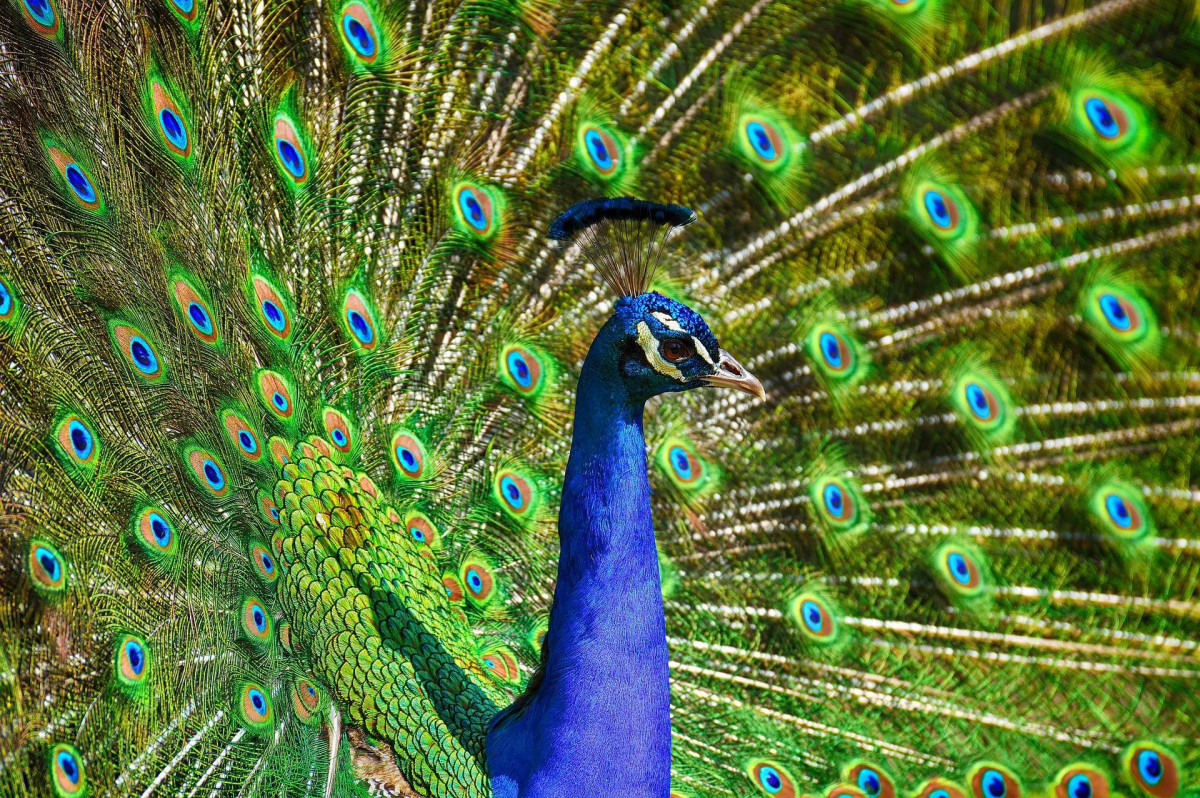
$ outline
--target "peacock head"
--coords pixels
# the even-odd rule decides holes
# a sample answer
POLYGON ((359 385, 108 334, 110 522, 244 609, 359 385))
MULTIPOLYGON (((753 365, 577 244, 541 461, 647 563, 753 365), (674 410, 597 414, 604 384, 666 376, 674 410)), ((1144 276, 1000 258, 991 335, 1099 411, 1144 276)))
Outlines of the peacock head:
POLYGON ((550 228, 550 238, 578 244, 609 285, 620 295, 613 315, 597 339, 602 351, 592 350, 597 356, 615 359, 629 396, 643 400, 659 394, 710 386, 729 387, 766 398, 762 384, 730 354, 721 348, 711 329, 697 312, 672 298, 646 290, 663 255, 664 244, 676 230, 697 220, 694 212, 679 205, 662 204, 627 197, 595 199, 577 203, 558 217, 550 228))

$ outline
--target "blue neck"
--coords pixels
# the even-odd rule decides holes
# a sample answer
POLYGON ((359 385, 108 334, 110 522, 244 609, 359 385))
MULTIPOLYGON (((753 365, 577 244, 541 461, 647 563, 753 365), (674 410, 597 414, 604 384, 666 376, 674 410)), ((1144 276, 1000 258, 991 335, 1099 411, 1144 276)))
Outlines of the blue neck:
POLYGON ((498 719, 488 739, 488 765, 496 798, 603 794, 647 798, 668 798, 670 779, 670 701, 664 613, 651 512, 642 419, 645 400, 628 397, 618 369, 616 338, 619 331, 614 319, 601 330, 584 364, 579 383, 572 447, 565 477, 559 520, 560 558, 541 683, 522 708, 498 719))

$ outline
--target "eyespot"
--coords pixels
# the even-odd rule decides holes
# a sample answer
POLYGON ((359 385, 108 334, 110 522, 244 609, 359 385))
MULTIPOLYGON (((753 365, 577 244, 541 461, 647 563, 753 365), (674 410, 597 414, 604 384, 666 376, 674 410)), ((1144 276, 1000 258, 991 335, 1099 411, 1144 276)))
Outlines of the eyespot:
POLYGON ((239 710, 243 722, 253 731, 260 733, 270 730, 273 722, 273 709, 269 698, 265 690, 256 683, 244 683, 240 690, 239 710))
POLYGON ((815 481, 810 485, 809 495, 816 508, 818 518, 835 532, 849 532, 859 529, 863 521, 857 489, 848 481, 843 479, 823 478, 815 481))
POLYGON ((1129 746, 1123 754, 1126 781, 1154 798, 1173 798, 1180 793, 1180 765, 1176 756, 1163 747, 1151 741, 1140 741, 1129 746))
POLYGON ((341 19, 341 30, 344 40, 352 52, 361 62, 369 64, 374 63, 378 56, 379 50, 375 25, 370 14, 364 6, 358 3, 352 3, 343 9, 341 19))
POLYGON ((94 436, 89 426, 79 416, 71 414, 67 416, 59 425, 57 436, 57 440, 63 451, 74 463, 87 466, 93 465, 98 454, 98 447, 94 436))
POLYGON ((844 371, 850 364, 850 354, 844 341, 836 333, 825 331, 819 335, 819 350, 826 366, 830 369, 836 371, 844 371))
POLYGON ((832 642, 837 631, 838 624, 826 601, 822 598, 811 593, 803 593, 791 602, 791 614, 806 638, 814 642, 821 643, 832 642))
POLYGON ((1084 109, 1093 130, 1101 137, 1108 140, 1117 139, 1128 130, 1128 119, 1124 111, 1117 103, 1107 101, 1099 97, 1093 96, 1084 100, 1084 109))
POLYGON ((158 130, 169 152, 185 159, 191 155, 191 142, 186 121, 178 106, 161 83, 155 81, 152 85, 152 101, 158 130))
POLYGON ((361 349, 369 351, 375 348, 377 341, 373 315, 366 302, 365 297, 355 290, 350 290, 347 294, 343 307, 343 311, 346 327, 352 339, 361 349))
POLYGON ((970 382, 963 388, 968 407, 973 415, 981 421, 990 421, 997 413, 995 396, 985 388, 977 383, 970 382))
POLYGON ((295 126, 287 117, 282 115, 276 118, 274 126, 274 143, 276 159, 285 174, 296 186, 302 186, 308 180, 308 170, 304 148, 301 142, 295 126))
POLYGON ((594 126, 588 126, 583 129, 582 136, 582 148, 588 163, 598 172, 601 177, 610 177, 616 173, 620 165, 621 154, 619 146, 611 133, 600 127, 594 126))
POLYGON ((59 172, 66 183, 72 195, 82 206, 91 211, 98 212, 102 210, 102 199, 86 169, 73 157, 63 150, 56 147, 50 146, 49 153, 59 172))
POLYGON ((984 763, 976 766, 970 771, 968 781, 972 794, 976 798, 1021 798, 1021 787, 1015 776, 1005 768, 995 763, 984 763))
POLYGON ((774 798, 795 798, 796 794, 794 779, 781 763, 771 760, 752 760, 745 770, 751 781, 760 792, 774 798))
POLYGON ((146 507, 136 517, 136 538, 145 552, 155 558, 172 555, 177 549, 177 539, 172 525, 163 510, 155 507, 146 507))
POLYGON ((322 699, 322 693, 316 685, 307 679, 300 679, 293 684, 291 695, 293 709, 299 720, 305 723, 319 722, 319 718, 315 718, 315 715, 320 708, 322 699))
POLYGON ((197 18, 198 10, 196 0, 167 0, 167 5, 184 19, 185 21, 192 22, 197 18))
POLYGON ((540 359, 528 349, 514 345, 505 349, 502 355, 502 375, 507 383, 523 394, 532 395, 539 391, 543 383, 543 369, 540 359))
POLYGON ((668 362, 672 364, 682 363, 695 355, 695 347, 691 342, 683 339, 675 338, 668 338, 660 342, 659 347, 659 354, 668 362))
POLYGON ((681 444, 675 444, 668 447, 667 458, 670 468, 670 472, 678 482, 685 484, 692 484, 699 480, 703 472, 703 463, 696 455, 681 444))
POLYGON ((219 336, 209 307, 190 284, 182 279, 176 279, 173 284, 174 297, 184 319, 194 334, 208 345, 217 343, 219 336))
POLYGON ((126 635, 117 641, 115 656, 115 669, 119 683, 128 688, 135 688, 141 686, 145 681, 149 673, 149 665, 145 642, 141 639, 133 635, 126 635))
POLYGON ((465 183, 455 187, 453 194, 456 220, 460 229, 479 238, 489 238, 498 230, 498 196, 481 186, 465 183))
POLYGON ((501 500, 502 506, 512 514, 522 515, 528 512, 532 502, 531 488, 528 481, 522 476, 511 470, 500 471, 496 480, 496 490, 501 500))
POLYGON ((164 375, 164 370, 156 351, 146 336, 134 327, 118 323, 111 328, 111 333, 118 349, 137 375, 150 381, 157 381, 164 375))
POLYGON ((401 476, 412 479, 419 479, 424 475, 426 455, 423 445, 412 435, 404 431, 400 431, 395 434, 392 440, 391 448, 394 463, 401 476))
POLYGON ((259 496, 259 509, 264 519, 269 524, 278 526, 281 522, 281 515, 279 510, 272 497, 262 491, 259 496))
POLYGON ((187 461, 197 482, 213 496, 222 497, 228 493, 228 486, 224 469, 215 456, 203 449, 192 449, 187 452, 187 461))
POLYGON ((60 29, 60 19, 53 0, 22 0, 22 7, 26 20, 35 31, 44 37, 51 38, 58 36, 60 29))
POLYGON ((1054 793, 1056 798, 1109 798, 1110 791, 1108 778, 1098 770, 1086 765, 1070 766, 1059 772, 1055 782, 1054 793))
POLYGON ((278 290, 264 277, 255 274, 252 278, 252 286, 259 315, 269 333, 282 340, 287 339, 293 330, 287 306, 278 290))
POLYGON ((913 798, 966 798, 966 794, 961 787, 954 783, 941 778, 935 778, 929 780, 922 785, 913 798))
POLYGON ((272 621, 261 603, 256 598, 248 598, 243 604, 242 611, 243 629, 251 639, 261 642, 269 640, 272 633, 272 621))
POLYGON ((331 408, 326 408, 323 415, 326 436, 336 449, 342 452, 349 452, 354 446, 353 436, 347 418, 338 410, 331 408))
POLYGON ((245 419, 234 411, 229 410, 222 413, 223 423, 231 440, 239 452, 250 461, 257 461, 261 459, 263 453, 258 437, 245 419))
POLYGON ((291 446, 288 442, 277 436, 272 436, 268 441, 268 448, 271 454, 273 461, 281 468, 291 462, 292 454, 291 446))
POLYGON ((826 798, 867 798, 865 794, 855 786, 843 785, 836 785, 827 791, 826 798))
POLYGON ((465 561, 460 569, 460 577, 467 599, 477 606, 486 605, 492 597, 494 585, 494 577, 491 568, 481 560, 473 558, 465 561))
POLYGON ((432 548, 439 543, 440 537, 437 529, 429 519, 421 514, 414 513, 407 516, 404 525, 410 539, 423 547, 432 548))
POLYGON ((955 545, 947 545, 938 550, 937 564, 946 586, 955 594, 967 596, 981 592, 982 586, 981 570, 976 555, 955 545))
POLYGON ((1148 511, 1134 490, 1123 484, 1112 482, 1102 486, 1093 494, 1092 508, 1106 530, 1122 540, 1136 540, 1145 536, 1149 530, 1149 522, 1148 511))
POLYGON ((768 120, 758 117, 751 116, 743 119, 742 129, 749 150, 762 165, 773 165, 779 162, 785 150, 785 143, 781 130, 768 120))
POLYGON ((46 593, 61 593, 67 587, 67 576, 65 560, 54 545, 46 541, 34 540, 30 545, 28 561, 28 572, 33 586, 40 591, 46 593))
POLYGON ((867 798, 895 798, 896 794, 894 782, 890 776, 882 769, 874 765, 866 763, 859 763, 849 768, 844 775, 844 781, 857 786, 867 798))
POLYGON ((281 373, 263 369, 258 376, 259 396, 267 410, 280 419, 286 421, 291 419, 295 412, 290 385, 281 373))
POLYGON ((500 681, 512 684, 518 683, 520 679, 520 669, 515 655, 505 646, 495 646, 488 649, 482 654, 481 659, 483 666, 492 677, 500 681))
POLYGON ((460 603, 465 599, 465 595, 463 585, 457 576, 453 574, 445 573, 442 578, 445 591, 447 596, 452 603, 460 603))
POLYGON ((49 768, 52 786, 57 798, 68 798, 72 796, 81 796, 86 793, 87 783, 84 765, 78 751, 70 744, 60 743, 51 748, 49 754, 49 768))
POLYGON ((1106 292, 1099 295, 1098 303, 1106 321, 1116 332, 1128 332, 1138 321, 1136 311, 1125 301, 1110 292, 1106 292))
POLYGON ((255 544, 251 549, 249 555, 251 563, 253 564, 260 578, 268 583, 272 583, 278 578, 278 570, 274 559, 265 547, 259 544, 255 544))
POLYGON ((1094 308, 1100 313, 1087 312, 1084 317, 1108 337, 1123 343, 1135 343, 1147 338, 1150 333, 1150 326, 1147 319, 1150 309, 1143 310, 1144 303, 1116 287, 1104 286, 1093 291, 1094 308))
POLYGON ((960 213, 957 203, 948 195, 935 189, 927 189, 923 195, 923 202, 927 215, 934 226, 941 230, 951 230, 959 224, 960 213))
POLYGON ((836 521, 844 521, 851 517, 854 511, 854 504, 853 499, 843 487, 835 481, 829 481, 822 490, 823 505, 830 518, 836 521))
POLYGON ((15 315, 18 304, 7 282, 0 278, 0 322, 10 321, 15 315))

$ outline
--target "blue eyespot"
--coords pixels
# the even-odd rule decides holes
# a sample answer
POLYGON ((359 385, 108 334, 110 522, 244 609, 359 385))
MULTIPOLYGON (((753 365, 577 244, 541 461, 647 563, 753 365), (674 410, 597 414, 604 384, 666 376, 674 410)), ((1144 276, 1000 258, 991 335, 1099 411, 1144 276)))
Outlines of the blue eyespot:
POLYGON ((211 335, 213 331, 213 325, 208 313, 205 308, 195 301, 188 305, 188 315, 197 329, 205 335, 211 335))
POLYGON ((506 502, 515 510, 519 510, 525 505, 525 500, 520 488, 512 477, 506 475, 501 480, 500 484, 501 492, 504 497, 506 502))
POLYGON ((1105 101, 1099 98, 1094 97, 1088 99, 1085 103, 1085 110, 1088 120, 1099 135, 1104 138, 1109 139, 1117 138, 1121 132, 1120 128, 1110 109, 1105 101))
POLYGON ((765 160, 770 161, 774 160, 778 157, 778 153, 772 140, 763 124, 757 121, 751 121, 746 126, 746 133, 751 146, 758 155, 765 160))
POLYGON ((260 633, 265 632, 266 622, 265 616, 261 608, 256 605, 253 610, 253 619, 255 626, 260 633))
POLYGON ((374 338, 374 334, 373 330, 361 313, 354 309, 347 310, 347 320, 354 335, 362 344, 367 345, 371 343, 374 338))
POLYGON ((153 351, 145 339, 139 336, 132 336, 129 345, 131 358, 136 368, 141 372, 148 375, 154 375, 158 370, 158 361, 153 351))
POLYGON ((481 232, 487 229, 488 223, 484 210, 472 191, 467 188, 459 192, 459 205, 465 219, 474 229, 481 232))
POLYGON ((1122 332, 1128 331, 1132 325, 1132 319, 1121 301, 1111 293, 1105 293, 1099 297, 1098 302, 1107 322, 1115 329, 1122 332))
POLYGON ((86 204, 94 204, 97 200, 97 195, 93 186, 88 178, 77 164, 71 163, 65 168, 65 175, 70 186, 79 199, 86 204))
POLYGON ((479 593, 483 587, 483 579, 475 569, 469 569, 467 572, 467 583, 468 585, 474 593, 479 593))
POLYGON ((261 552, 260 559, 264 572, 269 575, 274 572, 275 567, 272 559, 266 552, 261 552))
POLYGON ((0 279, 0 317, 4 317, 9 313, 13 305, 12 296, 7 286, 0 279))
POLYGON ((1125 500, 1120 496, 1116 494, 1108 494, 1105 499, 1105 505, 1106 511, 1111 520, 1119 527, 1126 529, 1130 528, 1133 523, 1133 517, 1125 500))
POLYGON ((343 18, 343 31, 347 40, 358 54, 364 58, 370 58, 375 54, 376 44, 370 33, 362 23, 349 14, 345 14, 343 18))
POLYGON ((80 782, 81 772, 74 755, 67 751, 59 751, 55 760, 58 767, 62 774, 73 784, 77 784, 80 782))
POLYGON ((340 447, 345 446, 347 441, 345 433, 340 428, 334 428, 331 434, 332 440, 340 447))
POLYGON ((172 110, 164 107, 159 113, 159 120, 162 131, 170 143, 179 150, 188 150, 188 134, 181 118, 172 110))
POLYGON ((144 669, 145 661, 143 649, 140 644, 133 640, 128 640, 125 645, 125 651, 129 666, 134 675, 140 675, 144 669))
POLYGON ((949 229, 953 226, 954 222, 945 198, 941 192, 932 189, 926 191, 923 198, 925 208, 932 222, 941 229, 949 229))
POLYGON ((254 454, 258 449, 258 444, 254 437, 246 430, 241 430, 238 435, 238 440, 241 447, 247 454, 254 454))
POLYGON ((783 781, 778 771, 769 765, 764 765, 760 767, 758 772, 760 784, 768 793, 773 794, 779 793, 783 787, 783 781))
POLYGON ((305 167, 303 158, 295 146, 284 138, 276 138, 276 145, 281 162, 289 173, 298 180, 305 176, 305 167))
POLYGON ((419 463, 414 453, 409 449, 401 445, 396 448, 397 457, 403 469, 410 473, 416 473, 419 468, 419 463))
POLYGON ((421 529, 416 526, 411 526, 409 530, 411 536, 415 541, 423 543, 426 541, 426 535, 421 529))
POLYGON ((1086 775, 1082 774, 1077 774, 1069 780, 1067 788, 1067 793, 1070 798, 1091 798, 1093 791, 1090 781, 1086 775))
POLYGON ((272 396, 272 404, 280 411, 285 413, 288 408, 288 402, 286 397, 280 392, 274 392, 272 396))
POLYGON ((999 772, 995 770, 989 770, 984 773, 980 782, 986 794, 992 798, 1004 798, 1007 793, 1007 788, 1004 776, 999 772))
POLYGON ((867 794, 868 798, 876 798, 879 794, 882 788, 880 777, 875 771, 869 768, 862 768, 858 775, 857 782, 857 786, 867 794))
POLYGON ((950 574, 955 581, 964 586, 968 584, 970 580, 970 572, 966 561, 962 554, 957 552, 953 552, 947 556, 947 562, 950 574))
POLYGON ((801 614, 803 621, 808 629, 815 633, 821 632, 823 628, 823 617, 819 607, 814 601, 806 600, 801 604, 801 614))
POLYGON ((69 423, 68 428, 69 435, 75 455, 79 460, 87 460, 92 454, 94 447, 94 441, 92 435, 83 423, 77 420, 74 420, 69 423))
POLYGON ((54 9, 47 0, 24 0, 25 7, 33 19, 40 25, 45 28, 50 28, 54 26, 56 21, 54 9))
POLYGON ((265 713, 265 709, 266 705, 264 696, 259 690, 251 688, 248 692, 250 700, 255 709, 260 713, 265 713))
POLYGON ((507 355, 507 367, 510 374, 520 387, 525 388, 531 387, 533 377, 532 372, 520 351, 514 350, 507 355))
POLYGON ((272 328, 279 332, 283 332, 286 325, 286 317, 280 308, 272 300, 263 300, 261 304, 263 315, 272 328))
POLYGON ((157 513, 151 512, 149 518, 151 532, 157 544, 162 548, 166 548, 171 542, 172 531, 170 525, 162 516, 157 513))
POLYGON ((601 135, 595 130, 588 130, 585 136, 585 143, 590 155, 597 166, 602 170, 606 171, 612 169, 613 165, 612 157, 601 135))
POLYGON ((34 556, 51 582, 57 582, 61 576, 61 567, 58 556, 53 552, 46 548, 41 546, 36 546, 34 552, 34 556))
POLYGON ((965 392, 968 403, 972 413, 979 419, 984 421, 988 420, 992 417, 993 412, 988 400, 987 396, 982 387, 975 383, 969 383, 966 387, 965 392))
POLYGON ((679 446, 673 446, 670 450, 669 455, 669 459, 673 469, 681 480, 687 481, 693 477, 693 470, 691 458, 685 449, 679 446))
POLYGON ((202 470, 206 481, 210 488, 219 492, 225 487, 225 477, 219 466, 211 459, 205 459, 202 466, 202 470))
POLYGON ((949 793, 943 789, 939 789, 932 792, 928 795, 928 798, 950 798, 949 793))
POLYGON ((1162 778, 1164 770, 1161 759, 1157 752, 1147 749, 1142 749, 1137 756, 1137 765, 1139 773, 1144 781, 1151 786, 1157 785, 1162 778))
POLYGON ((183 14, 190 15, 194 9, 195 4, 195 0, 171 0, 172 4, 176 6, 183 14))
POLYGON ((837 337, 832 332, 823 332, 819 337, 819 347, 828 366, 837 370, 844 365, 844 360, 837 337))
POLYGON ((835 517, 840 517, 843 513, 845 504, 843 491, 836 483, 828 483, 823 490, 823 501, 828 512, 835 517))

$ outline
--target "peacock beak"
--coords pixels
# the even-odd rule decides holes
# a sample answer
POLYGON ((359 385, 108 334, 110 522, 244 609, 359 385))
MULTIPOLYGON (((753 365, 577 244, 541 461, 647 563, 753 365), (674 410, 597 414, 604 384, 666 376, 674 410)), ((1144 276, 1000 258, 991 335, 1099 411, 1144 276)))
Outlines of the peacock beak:
POLYGON ((733 388, 742 391, 756 395, 761 399, 766 399, 766 394, 762 383, 747 370, 731 355, 721 348, 715 374, 701 378, 703 382, 709 385, 733 388))

